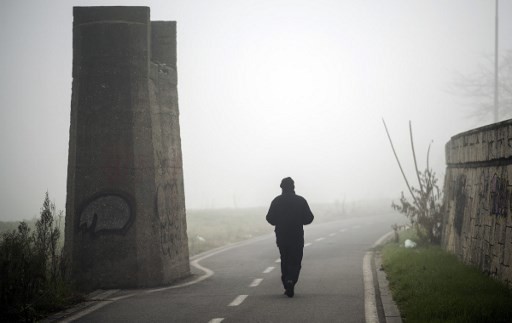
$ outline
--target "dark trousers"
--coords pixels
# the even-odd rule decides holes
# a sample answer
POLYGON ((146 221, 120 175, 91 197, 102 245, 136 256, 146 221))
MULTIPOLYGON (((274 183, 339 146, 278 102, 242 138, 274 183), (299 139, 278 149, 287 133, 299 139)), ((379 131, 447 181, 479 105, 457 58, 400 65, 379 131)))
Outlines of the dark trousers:
POLYGON ((301 264, 303 256, 303 243, 297 243, 293 244, 278 244, 281 258, 281 279, 286 289, 285 282, 291 279, 295 285, 298 280, 301 268, 301 264))

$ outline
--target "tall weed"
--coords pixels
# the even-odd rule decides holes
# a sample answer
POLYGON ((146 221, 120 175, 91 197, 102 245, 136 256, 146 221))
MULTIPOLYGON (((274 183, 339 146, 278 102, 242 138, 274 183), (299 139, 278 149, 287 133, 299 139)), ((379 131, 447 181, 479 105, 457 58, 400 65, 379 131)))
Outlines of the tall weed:
MULTIPOLYGON (((426 160, 426 169, 422 172, 419 171, 414 144, 411 121, 409 125, 410 139, 415 171, 418 182, 418 188, 413 187, 406 176, 397 154, 386 124, 383 118, 383 123, 394 155, 412 199, 411 203, 406 197, 403 192, 401 193, 400 204, 392 203, 392 208, 406 216, 411 222, 412 227, 414 227, 419 238, 422 243, 430 243, 439 244, 441 239, 442 209, 442 196, 443 192, 438 188, 436 174, 429 166, 429 162, 430 144, 428 148, 426 160)), ((395 225, 391 227, 395 230, 395 240, 397 239, 399 226, 395 225)))
POLYGON ((0 240, 0 312, 2 320, 17 321, 33 321, 48 312, 62 308, 74 298, 72 290, 63 277, 64 268, 59 245, 60 232, 59 227, 59 222, 62 218, 62 212, 56 213, 55 203, 51 203, 47 192, 46 192, 41 212, 41 216, 36 222, 34 231, 30 230, 26 222, 20 222, 17 229, 3 234, 0 240))

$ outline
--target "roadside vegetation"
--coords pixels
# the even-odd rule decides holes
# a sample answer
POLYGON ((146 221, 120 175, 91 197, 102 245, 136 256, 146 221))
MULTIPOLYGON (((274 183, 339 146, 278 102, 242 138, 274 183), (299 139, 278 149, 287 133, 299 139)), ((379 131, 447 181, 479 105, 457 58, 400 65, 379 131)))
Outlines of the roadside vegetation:
POLYGON ((1 235, 0 242, 0 321, 18 321, 31 322, 41 318, 50 313, 63 309, 69 305, 77 302, 81 298, 72 289, 65 276, 65 265, 61 253, 62 248, 60 224, 62 220, 62 212, 57 213, 55 206, 49 199, 48 193, 46 193, 41 211, 40 218, 35 220, 32 228, 24 221, 19 223, 16 229, 5 232, 1 235))
POLYGON ((419 171, 414 146, 411 123, 409 125, 412 154, 418 187, 412 186, 406 176, 395 150, 386 125, 383 121, 391 147, 410 194, 408 199, 402 192, 399 202, 392 204, 392 208, 405 216, 410 222, 409 230, 403 231, 401 226, 394 225, 395 240, 382 248, 382 269, 386 272, 393 298, 397 304, 404 322, 512 322, 512 291, 504 284, 487 276, 475 268, 462 263, 456 256, 445 251, 440 246, 442 227, 442 208, 443 192, 438 188, 436 175, 429 166, 429 157, 430 146, 427 152, 425 171, 419 171), (404 243, 408 239, 415 243, 404 243))
MULTIPOLYGON (((409 122, 409 131, 413 162, 418 186, 414 187, 410 182, 405 173, 399 158, 395 150, 393 142, 384 119, 383 123, 394 155, 410 194, 410 201, 402 191, 399 203, 392 203, 392 208, 405 216, 410 221, 410 225, 415 231, 418 239, 422 242, 426 242, 434 244, 439 244, 441 240, 442 209, 443 193, 438 186, 438 180, 435 172, 430 168, 429 164, 430 144, 427 150, 426 157, 426 168, 422 171, 419 170, 416 156, 411 122, 409 122)), ((402 228, 395 224, 392 228, 395 230, 395 241, 398 236, 398 230, 402 228)))
POLYGON ((383 266, 388 278, 393 297, 399 308, 404 322, 512 322, 512 291, 503 283, 485 275, 475 268, 464 264, 453 255, 443 250, 439 246, 426 243, 420 243, 414 248, 404 248, 404 239, 419 240, 417 235, 412 229, 400 233, 399 242, 395 242, 385 245, 382 251, 383 266))

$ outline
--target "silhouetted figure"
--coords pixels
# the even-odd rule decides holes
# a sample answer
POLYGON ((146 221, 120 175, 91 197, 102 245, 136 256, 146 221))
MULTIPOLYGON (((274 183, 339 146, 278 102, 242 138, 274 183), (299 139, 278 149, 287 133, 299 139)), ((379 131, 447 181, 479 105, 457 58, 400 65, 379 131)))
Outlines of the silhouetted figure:
POLYGON ((285 290, 285 294, 289 297, 294 297, 294 287, 298 280, 303 256, 304 240, 304 234, 303 225, 309 224, 313 221, 314 217, 306 200, 302 197, 295 194, 294 188, 294 182, 292 178, 288 177, 283 179, 280 186, 282 189, 282 194, 276 197, 271 204, 266 219, 270 224, 275 226, 276 241, 280 252, 281 260, 281 279, 285 290))

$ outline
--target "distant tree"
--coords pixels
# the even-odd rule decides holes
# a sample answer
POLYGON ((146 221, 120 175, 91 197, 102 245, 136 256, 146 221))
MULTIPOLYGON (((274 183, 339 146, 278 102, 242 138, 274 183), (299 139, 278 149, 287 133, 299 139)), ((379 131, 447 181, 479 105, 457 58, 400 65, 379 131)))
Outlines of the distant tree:
MULTIPOLYGON (((470 109, 467 115, 480 121, 492 119, 494 112, 494 89, 495 83, 494 58, 486 58, 476 71, 470 74, 456 73, 450 92, 466 100, 470 109)), ((504 120, 512 117, 512 50, 508 50, 499 58, 498 79, 499 107, 499 121, 504 120)))

